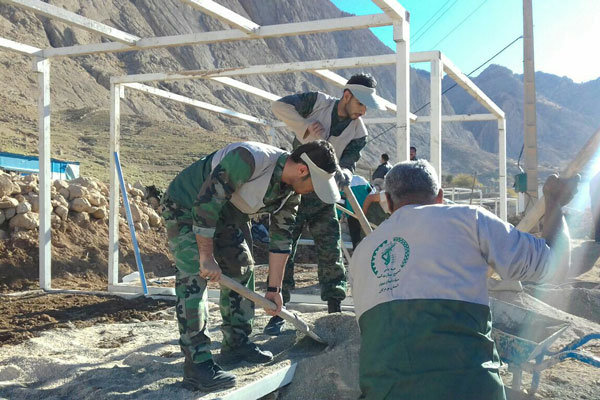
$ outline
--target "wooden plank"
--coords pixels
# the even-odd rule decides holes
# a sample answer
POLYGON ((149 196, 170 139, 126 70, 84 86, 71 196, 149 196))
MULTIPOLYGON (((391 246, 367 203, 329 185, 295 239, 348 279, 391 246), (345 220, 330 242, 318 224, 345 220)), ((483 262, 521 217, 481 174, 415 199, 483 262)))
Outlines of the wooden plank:
POLYGON ((250 33, 261 27, 252 21, 215 2, 211 0, 181 0, 185 3, 192 7, 220 20, 221 21, 246 33, 250 33))
POLYGON ((392 21, 386 14, 374 14, 372 15, 356 16, 312 21, 262 26, 252 34, 236 29, 168 36, 144 38, 135 43, 135 47, 119 43, 101 43, 69 46, 60 48, 52 48, 43 50, 43 57, 75 56, 89 54, 119 52, 146 49, 172 47, 234 41, 252 40, 259 39, 341 31, 363 29, 374 27, 390 25, 392 21))
POLYGON ((282 97, 277 95, 242 82, 231 78, 225 77, 215 77, 210 79, 218 82, 241 90, 255 95, 263 98, 270 101, 275 101, 280 99, 282 97))
POLYGON ((442 55, 443 69, 456 83, 462 87, 482 105, 490 112, 498 118, 505 118, 505 113, 477 86, 453 64, 449 59, 442 55))
POLYGON ((404 21, 408 22, 409 18, 409 14, 400 4, 398 0, 372 0, 374 4, 375 4, 390 17, 395 20, 404 21))
POLYGON ((32 55, 41 51, 41 49, 21 43, 0 37, 0 49, 16 52, 20 54, 27 55, 32 55))
POLYGON ((129 44, 133 44, 141 38, 117 29, 56 6, 44 2, 39 0, 0 0, 0 2, 19 7, 35 13, 43 15, 60 21, 70 25, 76 26, 91 32, 97 33, 103 36, 121 43, 129 44))
POLYGON ((51 147, 50 143, 51 135, 51 123, 50 119, 51 115, 50 72, 50 63, 48 59, 43 59, 37 58, 34 63, 34 69, 38 76, 38 123, 39 137, 38 142, 39 164, 39 237, 39 280, 40 288, 46 290, 51 288, 51 214, 52 210, 51 201, 51 147))
MULTIPOLYGON (((594 133, 563 172, 561 173, 561 177, 570 177, 582 171, 597 153, 600 146, 600 129, 594 133)), ((545 211, 545 201, 543 195, 526 214, 517 226, 517 229, 527 232, 531 231, 538 223, 544 215, 545 211)))
POLYGON ((130 75, 110 78, 112 83, 139 83, 157 81, 162 81, 183 80, 195 78, 233 77, 236 76, 300 72, 326 68, 327 69, 339 69, 372 66, 391 65, 395 63, 396 59, 396 54, 389 54, 387 55, 356 57, 310 61, 260 65, 245 67, 224 68, 211 70, 195 70, 165 73, 154 73, 130 75))
POLYGON ((269 121, 234 111, 229 109, 204 102, 188 98, 184 96, 176 94, 166 91, 138 83, 130 83, 128 84, 124 84, 125 87, 150 94, 165 98, 185 104, 198 108, 228 116, 248 122, 267 126, 271 125, 269 121))

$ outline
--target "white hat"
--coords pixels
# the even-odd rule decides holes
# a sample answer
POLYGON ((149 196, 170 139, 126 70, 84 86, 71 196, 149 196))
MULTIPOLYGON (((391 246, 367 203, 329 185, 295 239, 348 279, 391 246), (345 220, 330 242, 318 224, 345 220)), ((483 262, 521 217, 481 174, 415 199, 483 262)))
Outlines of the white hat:
POLYGON ((343 88, 348 90, 364 105, 369 109, 386 110, 384 103, 382 99, 376 95, 376 88, 370 88, 366 86, 358 84, 346 84, 343 88))
POLYGON ((307 165, 309 170, 314 190, 314 191, 321 201, 327 204, 333 204, 340 200, 340 195, 339 190, 335 181, 335 172, 330 173, 318 167, 310 158, 307 153, 303 153, 299 156, 307 165))

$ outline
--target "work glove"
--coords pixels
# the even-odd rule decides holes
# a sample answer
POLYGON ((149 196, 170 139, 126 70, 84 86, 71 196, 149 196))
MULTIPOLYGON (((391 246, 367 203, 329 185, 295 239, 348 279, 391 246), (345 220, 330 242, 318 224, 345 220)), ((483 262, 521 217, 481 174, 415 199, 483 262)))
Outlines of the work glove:
POLYGON ((336 182, 339 188, 343 188, 349 185, 351 181, 353 175, 352 172, 348 169, 343 168, 339 168, 336 172, 335 177, 336 182))

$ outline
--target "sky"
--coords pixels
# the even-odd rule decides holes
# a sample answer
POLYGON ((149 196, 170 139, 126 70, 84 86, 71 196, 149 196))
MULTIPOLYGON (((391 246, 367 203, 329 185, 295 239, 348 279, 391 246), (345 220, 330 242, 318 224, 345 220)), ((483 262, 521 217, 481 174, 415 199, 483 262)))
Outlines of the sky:
MULTIPOLYGON (((467 74, 498 52, 523 33, 522 0, 401 0, 400 4, 410 12, 410 51, 441 50, 457 67, 467 74)), ((600 78, 600 0, 533 0, 535 69, 560 76, 566 76, 579 83, 600 78)), ((491 62, 505 66, 520 75, 523 71, 523 40, 519 40, 491 62)), ((380 9, 370 0, 330 0, 341 10, 358 15, 380 13, 380 9)), ((392 37, 392 26, 371 29, 390 48, 396 49, 392 37)), ((418 63, 417 68, 427 69, 427 65, 418 63)), ((471 76, 484 70, 488 64, 471 76)))

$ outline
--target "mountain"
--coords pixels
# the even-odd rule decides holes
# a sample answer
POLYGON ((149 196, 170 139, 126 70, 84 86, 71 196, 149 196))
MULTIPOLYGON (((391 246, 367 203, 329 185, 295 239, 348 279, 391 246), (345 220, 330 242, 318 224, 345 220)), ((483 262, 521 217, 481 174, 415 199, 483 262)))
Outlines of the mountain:
MULTIPOLYGON (((58 158, 82 161, 82 170, 103 179, 107 178, 109 121, 109 77, 129 74, 215 68, 384 54, 392 51, 367 30, 278 38, 54 59, 51 63, 52 97, 52 155, 58 158)), ((233 140, 269 141, 271 135, 265 128, 143 94, 127 91, 127 97, 122 103, 122 129, 121 152, 126 178, 131 179, 144 178, 163 186, 182 168, 199 157, 233 140)), ((161 36, 228 29, 223 23, 176 0, 97 0, 93 2, 78 0, 50 0, 53 4, 141 37, 161 36)), ((37 81, 31 67, 31 58, 0 51, 0 150, 35 154, 37 150, 37 81)), ((543 146, 543 154, 564 161, 570 154, 561 154, 557 149, 576 148, 599 114, 597 105, 598 83, 582 86, 558 77, 551 77, 543 99, 549 116, 540 120, 541 139, 553 142, 543 146), (576 141, 564 136, 563 130, 577 131, 576 141), (560 125, 561 129, 549 135, 546 127, 560 125), (560 90, 550 80, 557 78, 566 89, 560 90)), ((446 173, 477 172, 484 180, 497 174, 493 130, 495 123, 472 124, 450 123, 443 126, 443 166, 446 173)), ((0 3, 0 36, 42 48, 101 42, 100 36, 0 3)), ((262 25, 348 16, 326 0, 220 0, 219 3, 262 25)), ((250 94, 207 80, 196 80, 162 82, 151 85, 179 94, 267 119, 274 119, 268 102, 250 94)), ((508 114, 509 155, 516 158, 522 139, 520 117, 519 77, 499 67, 490 67, 475 80, 508 114)), ((319 90, 338 96, 341 91, 309 73, 247 76, 239 80, 280 95, 319 90)), ((368 174, 384 151, 395 157, 394 130, 389 125, 371 126, 369 130, 373 142, 368 144, 359 166, 362 173, 368 174)), ((429 101, 429 73, 411 68, 411 110, 419 109, 429 101)), ((378 94, 391 101, 395 101, 395 74, 393 66, 363 69, 378 78, 378 94)), ((444 113, 453 114, 476 108, 458 87, 445 95, 443 102, 444 113)), ((429 157, 429 124, 414 124, 411 128, 411 144, 418 147, 420 156, 429 157)), ((277 128, 273 143, 290 148, 291 132, 277 128)), ((340 74, 347 77, 360 70, 339 70, 340 74)), ((429 112, 426 106, 419 114, 429 112)))

